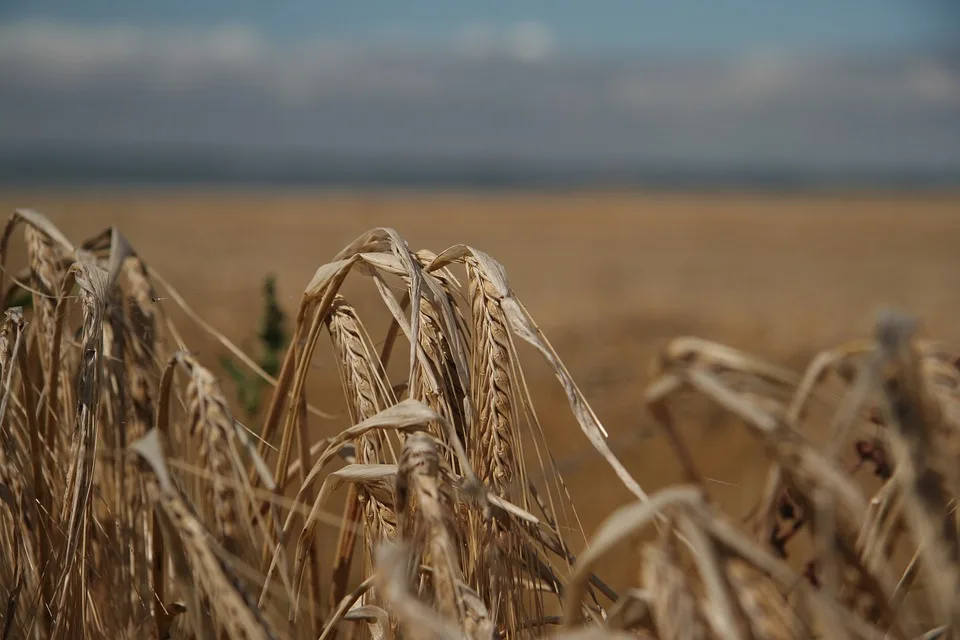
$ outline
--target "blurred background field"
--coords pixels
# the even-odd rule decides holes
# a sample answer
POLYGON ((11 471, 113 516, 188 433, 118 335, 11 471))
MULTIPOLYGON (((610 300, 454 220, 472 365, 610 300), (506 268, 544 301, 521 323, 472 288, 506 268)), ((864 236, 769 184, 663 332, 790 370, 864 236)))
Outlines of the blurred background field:
MULTIPOLYGON (((414 247, 438 251, 463 241, 496 257, 505 266, 516 293, 540 323, 610 433, 610 445, 648 491, 680 479, 679 469, 639 401, 648 365, 659 347, 674 336, 690 334, 744 348, 800 371, 815 352, 870 331, 876 309, 893 304, 921 316, 926 334, 957 344, 960 340, 960 263, 956 249, 960 242, 959 195, 805 195, 587 193, 549 194, 230 192, 202 191, 65 192, 21 191, 2 194, 0 204, 8 211, 23 204, 44 212, 73 240, 87 237, 113 223, 119 226, 142 255, 213 325, 252 354, 257 354, 256 330, 261 312, 261 282, 266 273, 276 274, 280 304, 292 322, 301 292, 317 267, 366 230, 380 225, 396 228, 414 247)), ((588 443, 571 416, 562 389, 534 351, 522 348, 537 409, 588 534, 605 516, 631 497, 588 443)), ((716 495, 736 513, 746 513, 768 469, 756 441, 721 413, 698 401, 684 408, 695 456, 714 483, 716 495)), ((311 376, 310 402, 340 418, 310 422, 317 437, 331 435, 347 424, 338 376, 326 341, 322 341, 311 376)), ((388 326, 373 283, 356 276, 345 290, 377 341, 388 326)), ((226 350, 186 318, 169 298, 162 300, 198 357, 215 367, 226 350)), ((636 567, 619 562, 601 573, 617 587, 632 583, 636 567)))

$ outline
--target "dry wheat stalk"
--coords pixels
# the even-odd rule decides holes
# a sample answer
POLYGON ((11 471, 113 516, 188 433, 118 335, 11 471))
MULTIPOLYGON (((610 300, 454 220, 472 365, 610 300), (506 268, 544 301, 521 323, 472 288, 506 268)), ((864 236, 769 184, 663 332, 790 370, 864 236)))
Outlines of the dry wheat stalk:
MULTIPOLYGON (((354 423, 360 423, 396 402, 382 365, 369 337, 353 308, 338 295, 334 300, 326 320, 329 333, 337 354, 339 371, 351 418, 354 423)), ((335 561, 336 587, 331 594, 331 607, 335 606, 346 594, 346 581, 356 537, 355 527, 362 513, 365 526, 364 564, 368 572, 373 560, 372 550, 377 540, 395 538, 396 519, 389 509, 373 496, 361 491, 357 485, 351 485, 348 493, 344 519, 347 526, 342 530, 335 561)), ((361 463, 373 463, 393 459, 391 446, 385 435, 378 431, 357 441, 357 460, 361 463)))
POLYGON ((79 404, 71 446, 71 465, 67 475, 65 498, 59 519, 66 538, 56 583, 56 611, 53 638, 66 637, 89 623, 86 595, 88 587, 82 559, 86 552, 87 530, 90 524, 91 493, 93 486, 98 436, 97 414, 100 397, 101 360, 103 355, 102 324, 110 283, 107 272, 89 261, 80 261, 70 270, 75 272, 77 284, 80 288, 84 314, 83 334, 81 340, 83 357, 80 372, 79 404))
POLYGON ((22 537, 23 526, 22 494, 4 483, 0 483, 0 500, 6 505, 11 525, 2 530, 11 534, 5 547, 12 558, 7 558, 0 570, 0 584, 6 596, 3 600, 3 615, 2 638, 9 638, 15 627, 19 627, 19 634, 24 634, 23 621, 17 622, 19 615, 19 603, 25 580, 24 574, 27 554, 22 537))
MULTIPOLYGON (((417 377, 420 383, 417 389, 411 390, 411 397, 424 399, 453 425, 462 443, 467 441, 467 390, 469 386, 469 373, 457 355, 469 352, 464 340, 468 333, 467 324, 461 313, 454 294, 459 288, 459 284, 447 270, 435 270, 425 277, 435 279, 437 286, 445 293, 440 303, 453 316, 453 327, 448 329, 443 311, 439 309, 426 297, 421 299, 419 311, 420 315, 421 346, 427 358, 418 360, 418 366, 431 368, 432 376, 422 375, 417 377), (427 387, 427 380, 432 377, 439 383, 437 389, 427 387)), ((421 251, 416 256, 418 263, 424 268, 437 257, 432 253, 421 251)), ((444 443, 447 439, 447 433, 436 429, 435 433, 444 443)), ((457 470, 459 460, 451 459, 451 463, 457 470)))
POLYGON ((229 441, 233 426, 228 405, 213 374, 191 359, 185 357, 191 372, 191 378, 186 389, 189 433, 200 436, 199 456, 202 465, 216 474, 213 483, 214 514, 217 536, 221 544, 233 553, 237 551, 240 522, 238 496, 234 483, 229 480, 233 475, 233 465, 230 460, 229 441))
MULTIPOLYGON (((459 285, 446 269, 423 274, 425 281, 434 284, 444 293, 436 304, 426 296, 421 298, 418 311, 420 325, 419 344, 422 354, 416 361, 415 387, 408 389, 409 397, 424 401, 452 424, 461 443, 467 442, 467 406, 471 400, 466 391, 469 387, 469 372, 458 356, 469 352, 465 342, 468 331, 453 292, 457 291, 459 285), (453 327, 449 329, 446 320, 453 317, 453 327)), ((404 320, 395 318, 387 335, 380 360, 386 363, 392 350, 402 324, 406 335, 410 332, 404 320)), ((448 446, 443 454, 454 470, 463 471, 452 447, 448 446)), ((417 263, 424 268, 437 257, 432 253, 421 251, 416 254, 417 263)), ((450 446, 446 432, 437 425, 432 425, 431 430, 441 441, 450 446)), ((407 292, 398 307, 405 308, 410 300, 407 292)), ((411 288, 411 278, 404 277, 404 282, 411 288)), ((378 280, 378 287, 385 288, 378 280)))
POLYGON ((492 294, 493 285, 474 260, 468 259, 466 265, 469 277, 473 316, 472 367, 471 375, 474 405, 477 409, 477 419, 469 440, 468 450, 472 456, 471 463, 482 483, 490 485, 498 495, 509 496, 509 484, 517 474, 515 458, 519 448, 516 438, 517 422, 512 403, 512 362, 508 328, 497 300, 492 294))
MULTIPOLYGON (((25 223, 30 269, 15 279, 34 290, 35 310, 21 316, 9 309, 0 331, 0 495, 7 508, 0 520, 0 627, 12 637, 326 638, 361 627, 373 637, 550 637, 549 624, 564 622, 562 637, 645 637, 764 638, 808 638, 820 630, 832 637, 913 639, 926 625, 924 604, 944 623, 956 617, 956 539, 954 510, 960 475, 954 462, 960 447, 960 376, 956 354, 943 345, 915 339, 844 344, 815 358, 802 377, 725 346, 693 338, 675 339, 658 362, 660 376, 648 390, 651 409, 671 427, 665 399, 681 388, 694 388, 739 417, 766 443, 773 466, 758 519, 768 523, 784 487, 809 521, 805 530, 816 544, 823 586, 816 589, 710 505, 702 486, 675 487, 647 496, 604 442, 606 432, 554 350, 508 285, 503 267, 485 253, 459 244, 441 253, 413 252, 393 229, 375 229, 361 236, 317 272, 304 291, 295 333, 261 429, 260 453, 234 418, 213 374, 185 352, 181 335, 157 305, 151 279, 164 283, 112 228, 76 248, 42 215, 23 209, 12 218, 0 240, 3 263, 13 227, 25 223), (559 379, 578 425, 639 501, 615 512, 577 559, 563 535, 576 517, 549 452, 514 342, 518 337, 536 348, 559 379), (868 503, 857 481, 839 460, 838 447, 869 422, 860 411, 875 399, 857 369, 880 355, 887 364, 880 397, 895 409, 871 429, 893 444, 893 477, 868 503), (313 440, 305 389, 317 339, 329 331, 352 426, 336 436, 313 440), (630 591, 606 612, 592 589, 618 600, 591 572, 596 563, 652 523, 661 529, 656 541, 643 545, 645 592, 630 591), (339 289, 352 272, 372 280, 393 323, 381 354, 339 289), (353 491, 333 574, 324 573, 314 553, 330 496, 344 484, 353 491), (837 404, 821 388, 831 372, 852 385, 839 402, 824 446, 803 435, 812 399, 837 404), (543 474, 557 477, 544 493, 528 479, 527 457, 520 446, 522 429, 529 430, 543 474), (406 380, 389 380, 385 365, 404 337, 411 350, 406 380), (359 586, 350 585, 345 571, 362 523, 365 560, 359 586), (898 583, 891 555, 908 542, 915 557, 898 583), (562 605, 560 620, 545 611, 551 593, 562 605), (466 293, 448 268, 464 266, 466 293), (914 580, 924 588, 919 599, 904 596, 914 580), (408 550, 378 544, 399 536, 408 550), (168 333, 182 351, 165 352, 168 333), (201 440, 199 456, 191 445, 191 431, 201 440), (158 362, 170 362, 157 385, 158 362), (289 482, 297 488, 293 499, 283 494, 289 482), (277 434, 279 456, 268 455, 277 434), (916 479, 930 476, 936 491, 916 479), (285 550, 296 539, 292 563, 285 550), (284 588, 270 586, 274 573, 284 588)), ((235 354, 243 352, 204 323, 166 283, 176 303, 235 354)), ((701 479, 681 440, 673 440, 695 486, 701 479)))
POLYGON ((43 231, 28 223, 24 228, 24 236, 31 268, 31 285, 35 290, 33 304, 38 313, 38 326, 43 328, 41 342, 45 353, 49 356, 53 330, 57 295, 61 289, 64 273, 59 267, 64 256, 62 250, 43 231))
POLYGON ((183 499, 171 480, 164 461, 163 444, 158 431, 153 430, 133 444, 132 448, 144 462, 147 493, 160 522, 175 569, 175 576, 183 591, 189 595, 186 611, 193 623, 193 630, 200 638, 213 640, 219 632, 230 638, 258 639, 267 640, 277 637, 249 595, 245 593, 228 565, 214 550, 216 543, 183 499))
MULTIPOLYGON (((827 563, 828 572, 844 579, 833 587, 846 594, 848 604, 863 600, 869 601, 867 619, 878 619, 898 629, 905 622, 889 606, 893 599, 896 583, 889 568, 863 559, 855 546, 859 528, 865 517, 866 503, 860 490, 830 458, 817 450, 797 431, 785 422, 783 409, 769 403, 759 404, 749 397, 730 389, 709 370, 694 359, 677 363, 669 360, 665 362, 668 372, 664 376, 672 385, 657 381, 651 386, 655 391, 647 397, 669 432, 674 430, 663 399, 683 385, 690 385, 740 417, 763 438, 780 469, 780 481, 798 502, 803 513, 808 514, 816 540, 829 551, 832 562, 827 563), (826 532, 820 495, 828 496, 839 507, 833 511, 833 523, 828 526, 836 533, 826 532)), ((690 474, 695 481, 702 480, 694 473, 690 474)))
POLYGON ((430 578, 436 610, 440 615, 460 625, 466 614, 458 594, 458 585, 460 581, 459 556, 450 530, 454 527, 451 497, 441 481, 440 461, 435 444, 425 434, 413 434, 406 440, 397 471, 394 507, 398 518, 398 528, 404 538, 415 542, 411 547, 417 550, 413 557, 414 567, 425 561, 432 569, 430 578))
POLYGON ((678 563, 676 543, 672 536, 667 536, 660 546, 649 545, 644 548, 644 559, 642 583, 653 595, 651 605, 656 630, 660 640, 705 640, 708 636, 706 626, 686 572, 678 563))
POLYGON ((126 259, 124 267, 130 290, 127 299, 127 316, 130 327, 131 337, 128 350, 127 375, 129 381, 131 401, 133 411, 128 429, 128 439, 134 440, 142 436, 154 423, 155 377, 150 374, 156 370, 157 336, 155 291, 148 277, 146 266, 138 257, 133 256, 126 259))
POLYGON ((408 550, 396 543, 383 542, 378 544, 376 555, 377 576, 380 590, 400 622, 405 637, 420 639, 453 640, 459 639, 468 640, 462 630, 437 615, 431 608, 417 600, 410 591, 407 582, 410 558, 408 550))
POLYGON ((915 326, 909 318, 890 312, 882 315, 877 324, 877 342, 889 375, 883 378, 882 387, 886 396, 892 429, 886 431, 898 466, 895 475, 903 492, 905 510, 909 515, 908 524, 922 554, 927 575, 932 583, 930 599, 939 623, 948 623, 955 629, 960 629, 960 553, 958 547, 956 521, 949 514, 949 498, 947 477, 956 475, 956 460, 943 460, 943 452, 932 448, 934 430, 942 429, 940 407, 928 394, 917 353, 911 342, 915 326))
MULTIPOLYGON (((125 431, 125 442, 131 442, 140 438, 154 425, 155 415, 157 362, 156 294, 148 277, 146 264, 138 256, 128 256, 124 261, 123 266, 128 286, 125 320, 126 324, 125 374, 129 407, 128 418, 125 431)), ((150 592, 149 567, 146 561, 147 554, 136 550, 135 545, 150 546, 148 521, 149 513, 145 510, 136 470, 130 465, 124 465, 125 483, 129 514, 129 526, 132 532, 129 559, 131 570, 136 581, 138 595, 150 592)))
POLYGON ((755 568, 737 558, 726 559, 726 572, 729 577, 732 588, 749 623, 752 634, 758 640, 792 640, 799 635, 797 631, 799 623, 787 600, 770 579, 755 568))

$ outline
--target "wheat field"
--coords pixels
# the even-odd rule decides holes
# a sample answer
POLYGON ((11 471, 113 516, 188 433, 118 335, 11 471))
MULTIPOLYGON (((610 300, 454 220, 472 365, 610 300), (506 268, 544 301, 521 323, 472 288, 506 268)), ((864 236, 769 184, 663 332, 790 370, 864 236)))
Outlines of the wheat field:
POLYGON ((10 218, 3 237, 5 316, 0 337, 0 612, 4 638, 261 638, 406 637, 894 638, 949 637, 960 621, 956 509, 960 378, 955 322, 959 195, 853 195, 804 196, 620 194, 340 194, 23 192, 0 194, 10 218), (291 339, 272 361, 256 359, 263 277, 271 272, 291 339), (249 380, 257 380, 260 410, 248 411, 236 394, 249 380))

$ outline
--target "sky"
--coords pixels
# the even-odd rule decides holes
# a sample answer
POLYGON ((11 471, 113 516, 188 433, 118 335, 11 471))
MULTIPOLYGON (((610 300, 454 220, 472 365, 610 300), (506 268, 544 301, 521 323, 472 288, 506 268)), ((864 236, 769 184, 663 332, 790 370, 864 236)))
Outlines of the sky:
POLYGON ((699 0, 580 0, 486 0, 474 3, 427 0, 280 1, 176 0, 137 2, 114 0, 1 0, 0 19, 0 156, 28 149, 130 150, 218 150, 243 157, 295 154, 320 157, 465 160, 500 159, 537 163, 732 165, 960 171, 960 8, 951 0, 699 0))
POLYGON ((439 45, 455 41, 462 32, 484 26, 496 28, 519 23, 536 23, 552 34, 558 49, 591 53, 714 54, 770 49, 817 50, 824 48, 852 50, 908 50, 948 43, 958 26, 951 0, 808 0, 799 3, 782 0, 671 0, 665 3, 646 0, 489 0, 480 3, 452 2, 448 0, 338 0, 334 1, 288 0, 176 0, 133 2, 126 0, 5 0, 0 6, 0 19, 6 22, 39 18, 79 25, 97 26, 115 24, 178 28, 188 26, 209 29, 226 23, 248 25, 271 41, 282 42, 327 38, 373 41, 392 37, 439 45))

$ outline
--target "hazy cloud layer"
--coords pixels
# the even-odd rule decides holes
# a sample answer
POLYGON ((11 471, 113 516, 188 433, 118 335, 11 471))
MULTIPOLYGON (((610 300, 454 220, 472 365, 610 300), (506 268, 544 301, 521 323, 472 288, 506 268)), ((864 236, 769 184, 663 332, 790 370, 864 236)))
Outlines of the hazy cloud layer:
POLYGON ((105 147, 212 147, 264 152, 293 150, 360 157, 439 157, 628 162, 634 161, 776 163, 846 167, 960 168, 960 65, 955 58, 933 55, 879 59, 792 57, 764 54, 724 60, 601 60, 558 55, 550 31, 535 23, 508 25, 467 25, 450 36, 448 46, 423 51, 399 34, 360 44, 326 39, 297 45, 269 42, 248 26, 228 25, 206 31, 147 29, 127 26, 93 27, 37 22, 0 25, 0 148, 15 149, 38 143, 105 147))

